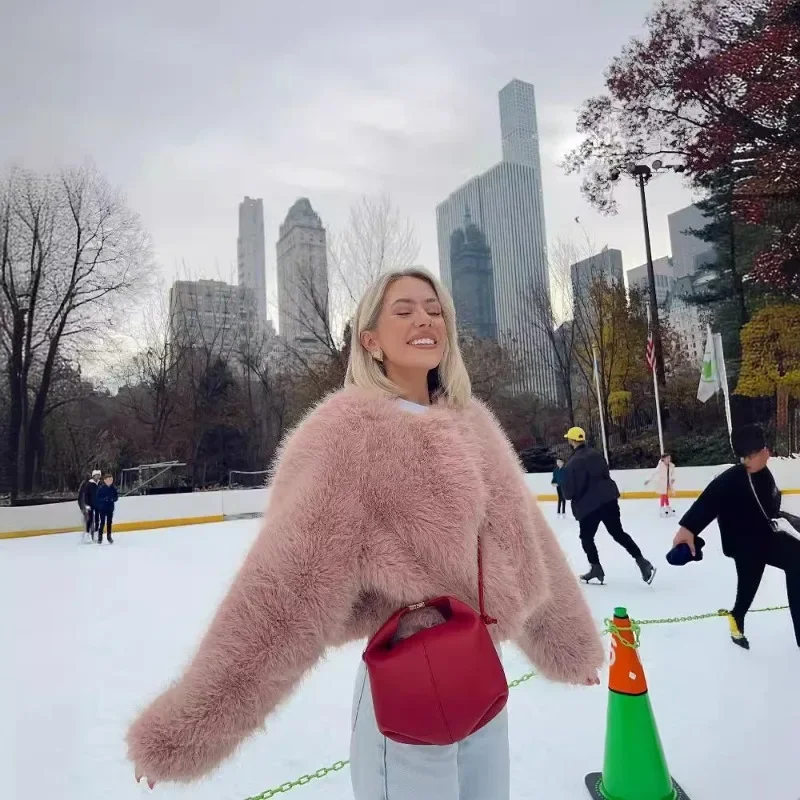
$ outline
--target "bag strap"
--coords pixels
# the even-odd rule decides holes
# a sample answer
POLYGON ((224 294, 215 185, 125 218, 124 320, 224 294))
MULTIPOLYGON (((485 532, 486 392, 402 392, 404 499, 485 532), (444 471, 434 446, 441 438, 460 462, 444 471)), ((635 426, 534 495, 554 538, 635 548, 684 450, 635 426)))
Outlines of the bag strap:
POLYGON ((498 620, 489 616, 486 612, 484 601, 484 587, 482 561, 482 547, 480 537, 478 537, 478 578, 479 600, 479 607, 481 619, 486 626, 497 624, 498 620))
POLYGON ((774 522, 772 518, 767 514, 757 494, 751 475, 748 471, 747 475, 749 484, 753 495, 763 515, 770 525, 774 527, 774 522))

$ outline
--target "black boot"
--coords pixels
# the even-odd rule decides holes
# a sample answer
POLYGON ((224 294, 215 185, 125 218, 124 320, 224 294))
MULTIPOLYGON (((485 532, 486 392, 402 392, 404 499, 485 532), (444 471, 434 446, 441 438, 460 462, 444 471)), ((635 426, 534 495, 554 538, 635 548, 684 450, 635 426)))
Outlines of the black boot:
POLYGON ((107 538, 109 544, 113 544, 114 542, 111 533, 108 533, 107 538))
POLYGON ((643 557, 636 558, 636 562, 640 569, 642 576, 642 578, 646 583, 651 584, 657 571, 653 564, 643 557))
POLYGON ((580 576, 581 580, 588 584, 593 579, 597 579, 601 585, 604 583, 604 570, 600 564, 592 564, 588 572, 580 576))

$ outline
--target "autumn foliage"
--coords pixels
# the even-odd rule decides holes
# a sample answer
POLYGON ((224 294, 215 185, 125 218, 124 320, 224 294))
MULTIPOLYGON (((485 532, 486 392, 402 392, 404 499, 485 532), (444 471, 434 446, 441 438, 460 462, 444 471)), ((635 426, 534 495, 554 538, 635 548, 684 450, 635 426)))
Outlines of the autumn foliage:
POLYGON ((767 306, 754 315, 751 321, 743 327, 741 334, 742 348, 742 366, 736 390, 737 394, 752 397, 774 396, 779 390, 786 390, 788 394, 796 399, 800 399, 800 304, 781 304, 767 306))
POLYGON ((789 0, 663 0, 648 18, 646 36, 632 40, 606 71, 606 92, 585 102, 579 117, 578 129, 586 138, 565 160, 566 170, 584 173, 583 190, 592 203, 605 212, 615 210, 608 174, 631 163, 659 158, 670 164, 680 164, 695 183, 703 187, 723 171, 732 181, 731 213, 741 221, 765 226, 771 236, 753 263, 752 277, 781 289, 800 289, 800 1, 789 0))

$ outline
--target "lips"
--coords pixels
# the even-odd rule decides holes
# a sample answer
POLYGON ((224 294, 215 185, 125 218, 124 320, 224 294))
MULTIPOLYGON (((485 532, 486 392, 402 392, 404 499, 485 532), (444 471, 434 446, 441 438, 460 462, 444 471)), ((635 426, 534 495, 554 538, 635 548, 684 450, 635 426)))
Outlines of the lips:
POLYGON ((419 338, 412 339, 409 343, 411 346, 418 347, 435 347, 437 343, 436 340, 431 337, 417 337, 419 338))

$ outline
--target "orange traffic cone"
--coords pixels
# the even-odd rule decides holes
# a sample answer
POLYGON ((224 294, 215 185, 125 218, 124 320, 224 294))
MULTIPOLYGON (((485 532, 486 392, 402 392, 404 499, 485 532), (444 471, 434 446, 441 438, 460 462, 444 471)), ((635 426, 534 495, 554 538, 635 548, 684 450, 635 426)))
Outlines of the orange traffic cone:
POLYGON ((690 800, 670 775, 652 711, 644 670, 638 654, 638 644, 626 609, 616 607, 612 624, 609 681, 609 697, 603 773, 591 773, 586 776, 586 785, 593 800, 690 800))

